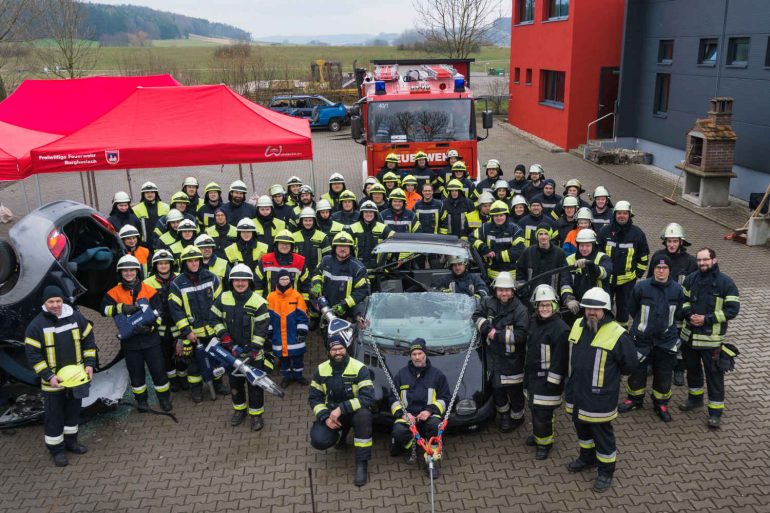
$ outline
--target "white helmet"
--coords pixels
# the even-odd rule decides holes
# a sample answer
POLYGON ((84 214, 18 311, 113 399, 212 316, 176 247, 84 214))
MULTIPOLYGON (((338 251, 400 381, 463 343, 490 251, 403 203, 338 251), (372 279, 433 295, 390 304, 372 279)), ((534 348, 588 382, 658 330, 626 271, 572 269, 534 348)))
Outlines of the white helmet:
POLYGON ((453 255, 448 258, 447 264, 450 266, 454 264, 462 264, 467 265, 467 261, 464 257, 457 255, 453 255))
POLYGON ((680 224, 676 223, 669 223, 665 228, 660 238, 665 241, 665 239, 670 238, 678 238, 684 240, 686 239, 685 234, 683 228, 680 224))
POLYGON ((269 189, 269 196, 282 195, 286 194, 286 192, 281 184, 273 184, 269 189))
POLYGON ((608 190, 603 186, 599 185, 595 189, 593 193, 593 198, 600 197, 605 197, 610 198, 611 196, 608 190))
POLYGON ((496 159, 489 159, 485 165, 485 169, 497 169, 499 170, 501 166, 500 165, 499 161, 496 159))
POLYGON ((272 200, 270 196, 266 195, 263 195, 258 198, 256 205, 258 208, 263 207, 268 207, 272 208, 273 206, 272 200))
POLYGON ((593 214, 590 208, 586 207, 581 207, 578 211, 576 215, 576 219, 579 220, 583 219, 586 220, 593 222, 593 214))
POLYGON ((199 187, 199 183, 197 179, 194 177, 186 177, 183 183, 183 187, 192 186, 197 187, 195 188, 199 187))
POLYGON ((338 173, 333 173, 330 177, 328 182, 330 183, 328 184, 337 183, 345 183, 345 180, 342 174, 338 173))
POLYGON ((291 176, 287 181, 287 186, 296 185, 302 185, 303 183, 301 179, 299 177, 295 176, 291 176))
POLYGON ((495 181, 493 188, 496 192, 499 189, 503 188, 508 190, 511 188, 510 187, 507 181, 503 179, 502 179, 495 181))
POLYGON ((564 196, 562 203, 562 207, 566 208, 567 207, 575 207, 575 208, 579 207, 579 202, 577 198, 573 196, 566 196, 565 198, 564 196))
POLYGON ((243 218, 237 223, 236 230, 240 232, 243 231, 247 231, 256 232, 257 229, 255 223, 249 218, 243 218))
POLYGON ((216 244, 214 240, 209 234, 203 233, 198 236, 194 241, 194 245, 200 248, 209 247, 216 247, 216 244))
POLYGON ((125 192, 123 191, 119 191, 114 194, 112 204, 113 202, 113 205, 120 203, 130 203, 131 199, 129 195, 125 192))
POLYGON ((308 185, 302 185, 299 190, 299 194, 310 194, 312 197, 314 194, 313 188, 308 185))
POLYGON ((158 188, 156 184, 150 181, 146 181, 148 182, 143 183, 141 187, 141 191, 142 193, 147 192, 158 192, 158 188))
POLYGON ((375 203, 369 200, 367 200, 362 203, 359 209, 360 212, 368 211, 377 213, 379 210, 375 203))
POLYGON ((632 208, 631 207, 630 202, 629 202, 625 200, 621 200, 615 205, 614 210, 615 212, 620 211, 626 211, 630 213, 628 214, 633 214, 632 208))
POLYGON ((491 193, 487 192, 483 192, 479 197, 477 201, 478 204, 490 204, 494 203, 495 200, 491 193))
POLYGON ((534 304, 543 301, 549 301, 558 303, 558 299, 554 290, 550 285, 546 284, 541 284, 536 287, 532 295, 531 302, 534 304))
POLYGON ((511 207, 514 207, 518 205, 522 205, 527 206, 527 202, 523 195, 514 195, 511 201, 511 207))
POLYGON ((117 266, 117 270, 134 269, 139 270, 141 269, 141 265, 137 259, 132 255, 123 255, 118 261, 117 266))
POLYGON ((575 239, 576 243, 597 243, 596 233, 592 229, 588 228, 589 229, 581 229, 578 233, 575 239))
POLYGON ((175 209, 170 209, 167 215, 166 216, 166 223, 181 221, 186 218, 184 216, 179 210, 175 209))
POLYGON ((594 287, 585 292, 579 305, 585 308, 604 309, 609 311, 611 308, 611 299, 609 294, 604 290, 598 287, 594 287))
POLYGON ((140 238, 140 233, 137 228, 129 224, 123 226, 120 230, 118 234, 121 239, 132 237, 140 238))
POLYGON ((322 199, 317 202, 316 207, 316 211, 328 210, 332 210, 332 206, 329 201, 325 199, 322 199))
POLYGON ((502 288, 515 289, 515 283, 513 278, 509 272, 503 271, 498 274, 493 283, 493 288, 502 288))
POLYGON ((230 184, 229 192, 241 192, 245 194, 248 192, 247 186, 246 185, 243 181, 239 180, 236 180, 230 184))
POLYGON ((240 263, 234 266, 231 270, 228 276, 229 280, 240 279, 244 279, 253 281, 254 277, 253 273, 249 267, 246 264, 240 263))
POLYGON ((458 151, 454 149, 450 149, 447 153, 446 159, 453 158, 460 158, 460 155, 458 151))
POLYGON ((181 232, 182 231, 196 231, 197 227, 194 221, 190 220, 191 219, 184 218, 179 224, 177 228, 177 231, 181 232))
POLYGON ((299 215, 300 220, 301 219, 306 218, 311 218, 315 219, 315 212, 313 208, 311 207, 304 207, 301 211, 299 215))
POLYGON ((529 169, 529 174, 537 173, 541 175, 541 179, 543 175, 544 177, 544 172, 542 166, 539 164, 532 164, 529 169))

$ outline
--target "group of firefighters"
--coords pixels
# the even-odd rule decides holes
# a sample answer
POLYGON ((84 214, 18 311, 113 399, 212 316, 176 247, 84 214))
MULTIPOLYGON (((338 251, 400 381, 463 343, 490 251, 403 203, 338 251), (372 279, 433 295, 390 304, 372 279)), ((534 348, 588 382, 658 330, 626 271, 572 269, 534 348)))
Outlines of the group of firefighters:
MULTIPOLYGON (((372 441, 373 382, 366 366, 348 355, 348 339, 340 335, 324 336, 329 358, 318 366, 310 383, 303 374, 307 334, 319 325, 319 314, 310 299, 325 297, 335 316, 363 324, 363 300, 370 294, 369 275, 384 263, 371 249, 396 233, 452 234, 468 240, 485 262, 486 277, 474 271, 472 263, 460 258, 422 258, 407 264, 429 268, 446 265, 451 270, 432 285, 433 290, 474 296, 478 306, 472 318, 485 349, 499 429, 506 433, 523 424, 527 400, 532 414, 533 431, 526 444, 536 447, 536 459, 547 459, 554 440, 554 412, 564 400, 577 432, 581 453, 568 467, 572 473, 599 465, 594 489, 601 492, 611 487, 617 451, 611 422, 620 414, 643 407, 648 373, 652 374, 652 403, 661 421, 672 421, 668 406, 672 382, 683 386, 686 372, 689 394, 683 412, 704 406, 704 384, 708 393, 708 427, 719 428, 724 404, 724 372, 731 369, 737 349, 724 341, 728 322, 738 314, 740 297, 733 281, 720 271, 714 251, 706 247, 691 256, 682 226, 672 222, 660 236, 664 247, 651 256, 645 233, 635 225, 629 201, 612 202, 605 186, 596 187, 588 203, 580 180, 569 179, 561 196, 540 165, 517 166, 508 182, 497 159, 486 162, 486 176, 474 184, 459 153, 450 149, 446 168, 431 168, 423 151, 414 155, 415 167, 400 170, 398 156, 392 153, 377 176, 366 180, 362 197, 348 189, 341 173, 331 175, 328 190, 317 202, 314 191, 295 176, 249 203, 247 186, 238 179, 229 186, 227 202, 218 183, 208 183, 200 197, 198 180, 189 176, 167 205, 152 182, 142 184, 140 201, 132 206, 128 193, 116 192, 109 218, 128 252, 117 262, 118 282, 103 298, 103 316, 135 315, 148 306, 159 313, 154 324, 139 326, 121 342, 138 411, 149 411, 145 367, 149 370, 161 409, 172 411, 171 393, 190 389, 193 402, 202 402, 204 379, 195 351, 216 336, 225 348, 262 371, 279 364, 283 389, 295 382, 309 386, 309 402, 316 419, 309 435, 314 448, 344 447, 350 429, 354 430, 357 487, 367 483, 372 441), (627 398, 618 405, 621 375, 628 375, 627 398)), ((87 449, 77 441, 78 394, 65 383, 89 380, 97 360, 92 324, 65 302, 62 291, 50 286, 44 291, 42 311, 29 326, 25 342, 29 361, 41 378, 46 410, 45 442, 59 467, 68 463, 64 450, 81 454, 87 449), (74 365, 82 375, 60 375, 74 365)), ((413 455, 414 427, 426 440, 436 436, 450 400, 451 386, 439 369, 431 366, 425 339, 415 339, 410 348, 410 363, 395 374, 390 403, 394 419, 390 453, 413 455)), ((249 417, 251 430, 263 429, 264 390, 231 373, 228 388, 220 373, 213 373, 213 390, 232 397, 234 427, 249 417)), ((438 466, 427 469, 436 478, 438 466)))

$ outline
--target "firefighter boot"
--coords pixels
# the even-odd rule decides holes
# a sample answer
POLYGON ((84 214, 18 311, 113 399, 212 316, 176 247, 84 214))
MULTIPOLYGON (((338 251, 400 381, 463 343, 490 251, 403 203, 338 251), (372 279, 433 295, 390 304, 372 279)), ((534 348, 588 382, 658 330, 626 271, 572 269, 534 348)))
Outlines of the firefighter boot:
POLYGON ((591 462, 586 462, 579 457, 574 460, 567 465, 567 469, 569 472, 576 473, 593 467, 597 464, 595 460, 591 462))
POLYGON ((231 394, 230 390, 225 381, 222 377, 214 378, 213 383, 214 389, 216 394, 226 396, 231 394))
POLYGON ((552 447, 551 445, 538 445, 536 450, 535 459, 538 460, 544 460, 548 458, 550 451, 552 447))
POLYGON ((598 493, 602 493, 606 491, 611 487, 612 483, 612 479, 613 479, 611 475, 607 475, 599 474, 596 479, 593 486, 593 490, 598 493))
POLYGON ((235 427, 239 425, 245 420, 246 416, 246 411, 244 410, 235 410, 231 418, 231 426, 235 427))
POLYGON ((531 447, 535 447, 537 446, 534 435, 529 435, 526 440, 525 443, 525 445, 531 447))
POLYGON ((85 445, 78 442, 76 436, 77 435, 69 436, 65 435, 65 443, 64 443, 66 451, 76 454, 81 455, 87 453, 88 449, 85 445))
POLYGON ((497 423, 499 431, 506 433, 513 431, 513 423, 511 418, 509 414, 504 413, 498 415, 497 423))
POLYGON ((197 383, 190 386, 192 398, 193 402, 197 404, 202 402, 203 398, 203 387, 202 383, 197 383))
POLYGON ((180 379, 176 376, 174 376, 169 378, 169 383, 170 391, 173 393, 179 392, 181 390, 180 379))
POLYGON ((670 422, 673 420, 667 405, 656 405, 655 410, 660 419, 664 422, 670 422))
POLYGON ((357 461, 356 464, 355 474, 354 481, 354 485, 358 487, 364 486, 368 480, 368 461, 357 461))
POLYGON ((158 398, 161 408, 164 412, 170 412, 173 408, 172 404, 171 399, 169 396, 161 397, 159 396, 158 398))
POLYGON ((629 398, 626 398, 618 407, 618 412, 622 414, 638 409, 641 409, 643 406, 643 401, 629 398))
POLYGON ((686 402, 678 406, 681 411, 690 411, 699 408, 703 407, 703 395, 696 395, 688 394, 688 398, 686 402))
POLYGON ((261 415, 251 416, 251 423, 250 427, 251 431, 259 431, 264 428, 264 423, 263 419, 261 415))
POLYGON ((68 459, 65 453, 63 452, 57 452, 52 455, 54 464, 57 467, 64 467, 68 465, 69 463, 68 459))
POLYGON ((720 429, 721 425, 721 417, 716 415, 709 415, 707 422, 707 426, 712 429, 720 429))
POLYGON ((676 386, 684 386, 685 384, 685 371, 683 370, 675 370, 673 376, 673 384, 676 386))
POLYGON ((149 411, 149 407, 146 395, 145 397, 138 397, 136 400, 136 404, 137 410, 141 413, 145 413, 149 411))
POLYGON ((177 382, 180 390, 182 391, 186 391, 190 389, 190 385, 187 380, 186 376, 178 376, 177 378, 177 382))

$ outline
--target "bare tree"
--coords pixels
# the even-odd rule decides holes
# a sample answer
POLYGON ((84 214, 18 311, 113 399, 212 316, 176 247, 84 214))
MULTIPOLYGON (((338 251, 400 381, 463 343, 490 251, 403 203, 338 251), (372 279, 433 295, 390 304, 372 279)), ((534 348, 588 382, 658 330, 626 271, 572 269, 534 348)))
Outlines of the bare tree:
POLYGON ((98 43, 92 40, 94 34, 93 30, 87 23, 87 11, 83 4, 74 0, 38 0, 37 5, 40 20, 43 25, 44 32, 51 42, 50 46, 38 46, 38 53, 44 64, 50 73, 63 78, 76 78, 84 76, 93 68, 98 57, 99 47, 98 43))
POLYGON ((429 46, 440 49, 451 58, 467 58, 473 49, 486 42, 494 19, 500 16, 501 10, 501 0, 413 0, 413 5, 417 14, 418 24, 417 30, 425 39, 429 46))
POLYGON ((504 77, 492 77, 488 79, 486 96, 491 104, 494 114, 503 114, 503 107, 507 102, 509 98, 509 92, 508 79, 504 77))
POLYGON ((4 78, 3 77, 2 69, 8 60, 15 55, 15 51, 7 47, 14 38, 14 32, 25 11, 28 6, 28 0, 0 0, 0 102, 7 97, 7 92, 4 78))

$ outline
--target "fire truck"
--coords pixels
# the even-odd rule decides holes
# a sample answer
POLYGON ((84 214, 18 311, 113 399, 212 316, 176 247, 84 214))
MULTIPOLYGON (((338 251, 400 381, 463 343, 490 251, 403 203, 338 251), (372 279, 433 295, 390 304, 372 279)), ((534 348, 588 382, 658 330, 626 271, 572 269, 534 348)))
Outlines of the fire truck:
POLYGON ((362 164, 362 177, 373 176, 384 166, 386 155, 396 153, 400 158, 399 168, 406 171, 414 166, 414 154, 420 150, 426 152, 430 167, 445 167, 447 150, 454 149, 460 153, 472 179, 477 179, 479 170, 477 142, 486 138, 493 123, 491 111, 484 110, 482 114, 482 128, 488 131, 484 137, 477 137, 475 99, 470 88, 470 64, 475 59, 432 59, 428 60, 372 60, 373 71, 357 70, 361 98, 358 102, 361 116, 354 116, 351 121, 352 138, 365 146, 365 159, 362 164))

